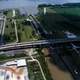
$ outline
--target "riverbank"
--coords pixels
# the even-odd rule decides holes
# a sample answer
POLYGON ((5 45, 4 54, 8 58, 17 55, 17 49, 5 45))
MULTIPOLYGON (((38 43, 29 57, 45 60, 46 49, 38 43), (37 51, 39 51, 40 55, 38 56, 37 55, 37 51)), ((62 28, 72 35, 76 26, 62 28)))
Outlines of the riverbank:
MULTIPOLYGON (((48 68, 53 79, 54 80, 73 80, 72 76, 71 76, 70 72, 62 70, 56 65, 55 64, 51 62, 51 58, 49 57, 45 57, 45 60, 48 66, 48 68)), ((45 56, 47 56, 49 53, 48 49, 44 49, 43 51, 45 56)))

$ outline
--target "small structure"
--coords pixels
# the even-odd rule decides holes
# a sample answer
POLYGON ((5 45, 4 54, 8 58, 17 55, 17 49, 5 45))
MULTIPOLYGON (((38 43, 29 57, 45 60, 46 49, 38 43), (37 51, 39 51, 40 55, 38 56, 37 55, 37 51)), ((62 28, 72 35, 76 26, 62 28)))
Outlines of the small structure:
POLYGON ((44 15, 45 15, 47 11, 46 7, 44 7, 44 15))
POLYGON ((30 22, 33 21, 31 19, 27 18, 26 20, 30 22))
POLYGON ((17 67, 27 66, 26 65, 26 60, 24 59, 19 59, 21 60, 17 60, 17 67))
POLYGON ((15 17, 16 13, 14 9, 13 12, 12 10, 13 16, 11 17, 15 17))

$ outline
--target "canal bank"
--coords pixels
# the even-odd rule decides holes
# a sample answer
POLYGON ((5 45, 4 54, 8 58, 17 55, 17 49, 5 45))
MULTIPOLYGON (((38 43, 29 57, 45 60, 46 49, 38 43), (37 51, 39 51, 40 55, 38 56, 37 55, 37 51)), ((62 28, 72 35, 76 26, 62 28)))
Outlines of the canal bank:
MULTIPOLYGON (((71 74, 69 74, 71 73, 65 70, 62 70, 59 66, 54 63, 54 61, 52 64, 51 57, 48 56, 50 53, 48 49, 43 49, 42 53, 43 52, 44 53, 46 64, 47 62, 48 68, 53 79, 54 80, 74 80, 71 74)), ((60 62, 60 61, 61 60, 57 61, 60 62)), ((61 65, 63 65, 62 62, 61 65)))

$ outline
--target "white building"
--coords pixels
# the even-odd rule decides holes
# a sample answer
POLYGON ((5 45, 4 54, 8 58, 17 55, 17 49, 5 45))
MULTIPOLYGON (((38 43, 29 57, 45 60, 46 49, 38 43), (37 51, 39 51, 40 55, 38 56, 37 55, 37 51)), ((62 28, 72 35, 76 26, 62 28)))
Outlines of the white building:
POLYGON ((14 9, 13 12, 12 10, 13 16, 11 17, 15 17, 16 13, 14 9))
POLYGON ((17 60, 17 65, 18 67, 22 66, 26 66, 26 60, 24 59, 19 59, 21 60, 17 60))

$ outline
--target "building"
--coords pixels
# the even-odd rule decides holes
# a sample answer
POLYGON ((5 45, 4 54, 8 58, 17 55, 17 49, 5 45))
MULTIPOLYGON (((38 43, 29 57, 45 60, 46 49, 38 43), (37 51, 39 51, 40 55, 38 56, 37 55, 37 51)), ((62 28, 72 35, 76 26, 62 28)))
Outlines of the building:
POLYGON ((3 63, 5 64, 0 65, 0 80, 29 80, 27 67, 26 60, 27 59, 20 59, 16 60, 10 61, 3 63))

